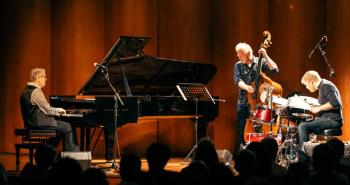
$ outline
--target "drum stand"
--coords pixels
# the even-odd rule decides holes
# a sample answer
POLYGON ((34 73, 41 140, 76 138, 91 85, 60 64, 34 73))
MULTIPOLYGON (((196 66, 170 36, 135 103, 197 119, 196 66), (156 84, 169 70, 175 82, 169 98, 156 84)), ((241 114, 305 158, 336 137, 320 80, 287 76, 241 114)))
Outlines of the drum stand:
POLYGON ((296 160, 299 154, 299 150, 296 139, 293 134, 292 128, 289 123, 290 118, 289 114, 289 110, 288 113, 287 130, 284 142, 281 144, 278 151, 276 161, 277 159, 277 163, 285 167, 289 167, 289 166, 292 162, 296 160))

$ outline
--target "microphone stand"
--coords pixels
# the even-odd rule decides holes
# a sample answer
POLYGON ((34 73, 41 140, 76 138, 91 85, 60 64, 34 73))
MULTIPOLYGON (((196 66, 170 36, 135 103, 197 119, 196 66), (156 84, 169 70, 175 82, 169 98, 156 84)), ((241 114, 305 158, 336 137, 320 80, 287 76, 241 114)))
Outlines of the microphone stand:
POLYGON ((321 45, 318 45, 318 49, 319 49, 328 67, 330 71, 330 75, 329 73, 330 78, 335 77, 335 73, 328 60, 327 59, 325 53, 326 55, 326 52, 322 50, 322 49, 321 45))
POLYGON ((270 131, 269 135, 272 137, 273 136, 272 129, 274 120, 273 115, 274 117, 273 110, 273 104, 272 100, 273 96, 272 98, 273 87, 268 87, 268 97, 269 95, 268 99, 269 103, 268 101, 268 106, 270 109, 270 120, 271 118, 270 125, 270 129, 269 133, 270 131))
POLYGON ((114 93, 114 129, 113 148, 113 161, 111 165, 111 168, 116 169, 114 170, 119 171, 119 167, 116 163, 116 144, 118 148, 118 152, 119 160, 121 156, 120 151, 118 138, 117 129, 118 110, 118 99, 122 106, 124 106, 124 104, 118 93, 112 84, 110 80, 108 69, 105 67, 100 66, 102 72, 108 83, 110 87, 114 93))

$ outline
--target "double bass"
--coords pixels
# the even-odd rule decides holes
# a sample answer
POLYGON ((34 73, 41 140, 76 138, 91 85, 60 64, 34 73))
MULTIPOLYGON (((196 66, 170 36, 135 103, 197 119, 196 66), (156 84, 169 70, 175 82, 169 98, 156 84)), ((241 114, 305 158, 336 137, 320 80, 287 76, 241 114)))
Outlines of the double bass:
MULTIPOLYGON (((266 74, 262 72, 262 59, 263 57, 261 53, 259 53, 258 62, 258 74, 253 81, 251 85, 254 89, 254 93, 248 93, 248 102, 251 107, 251 115, 249 119, 247 119, 245 127, 244 134, 246 142, 250 142, 247 136, 250 133, 268 133, 273 135, 277 134, 280 124, 280 119, 276 119, 276 123, 274 123, 274 117, 272 107, 272 102, 266 101, 260 98, 260 94, 263 92, 268 92, 268 97, 277 96, 282 96, 282 89, 281 85, 269 78, 266 74)), ((269 31, 263 31, 264 40, 259 48, 263 48, 267 49, 272 44, 271 39, 271 35, 269 31)))

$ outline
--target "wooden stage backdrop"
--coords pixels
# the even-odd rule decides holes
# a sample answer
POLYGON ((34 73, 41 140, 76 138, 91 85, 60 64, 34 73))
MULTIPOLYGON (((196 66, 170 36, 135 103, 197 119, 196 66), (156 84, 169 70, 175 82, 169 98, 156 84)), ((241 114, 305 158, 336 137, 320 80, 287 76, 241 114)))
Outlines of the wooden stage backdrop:
MULTIPOLYGON (((248 0, 244 1, 236 0, 58 0, 2 0, 0 8, 0 77, 1 81, 0 102, 0 152, 14 152, 15 137, 13 131, 16 127, 23 127, 19 104, 19 96, 27 81, 30 68, 39 67, 47 68, 48 82, 43 91, 48 95, 75 95, 94 69, 93 63, 101 61, 120 35, 144 36, 152 37, 144 52, 151 56, 214 64, 218 67, 218 72, 208 86, 212 93, 228 101, 220 104, 220 116, 208 126, 208 134, 214 141, 217 148, 221 149, 225 148, 232 151, 236 134, 235 119, 237 88, 233 81, 233 65, 237 59, 233 47, 239 42, 250 43, 256 53, 262 39, 262 31, 267 30, 271 31, 273 44, 268 50, 269 55, 277 62, 280 68, 280 73, 272 78, 281 84, 285 95, 298 91, 310 95, 300 83, 300 78, 305 71, 312 69, 319 71, 323 77, 328 78, 328 69, 320 53, 316 51, 311 59, 307 58, 309 52, 323 35, 327 35, 328 42, 325 48, 327 57, 336 72, 336 77, 331 79, 338 87, 343 99, 345 123, 343 127, 344 133, 341 139, 350 140, 349 108, 350 94, 347 89, 350 81, 350 26, 348 22, 350 18, 350 0, 248 0)), ((186 154, 194 144, 194 133, 193 124, 186 120, 163 120, 159 124, 160 141, 167 142, 176 154, 186 154)), ((143 153, 148 145, 156 140, 156 121, 145 123, 135 124, 120 128, 120 143, 124 151, 143 153)), ((103 153, 103 144, 99 144, 97 152, 103 153)))

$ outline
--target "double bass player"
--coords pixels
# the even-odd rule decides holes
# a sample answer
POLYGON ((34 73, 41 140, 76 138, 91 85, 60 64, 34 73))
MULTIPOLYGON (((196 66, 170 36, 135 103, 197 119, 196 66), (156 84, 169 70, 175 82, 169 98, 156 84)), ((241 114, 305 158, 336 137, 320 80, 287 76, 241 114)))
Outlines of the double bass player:
POLYGON ((239 95, 237 103, 236 121, 237 129, 237 135, 235 152, 237 152, 240 146, 245 144, 244 135, 244 131, 246 124, 247 119, 250 115, 251 106, 248 102, 248 94, 254 93, 255 90, 252 84, 257 77, 257 75, 260 75, 260 70, 258 66, 259 59, 261 63, 261 71, 265 73, 273 74, 279 72, 277 64, 271 59, 267 53, 265 48, 261 47, 258 51, 260 57, 255 57, 252 50, 251 46, 246 43, 238 43, 235 48, 236 53, 239 61, 235 63, 234 68, 234 82, 238 85, 239 89, 239 95))

